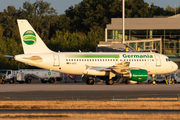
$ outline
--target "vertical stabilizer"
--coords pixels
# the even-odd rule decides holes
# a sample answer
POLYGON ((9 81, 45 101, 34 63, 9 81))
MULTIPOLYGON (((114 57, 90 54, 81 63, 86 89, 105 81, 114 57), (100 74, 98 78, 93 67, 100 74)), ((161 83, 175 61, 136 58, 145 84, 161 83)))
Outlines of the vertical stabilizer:
POLYGON ((18 19, 17 21, 20 33, 21 41, 23 46, 24 54, 33 53, 45 53, 52 52, 45 44, 33 28, 29 23, 27 20, 22 19, 18 19))

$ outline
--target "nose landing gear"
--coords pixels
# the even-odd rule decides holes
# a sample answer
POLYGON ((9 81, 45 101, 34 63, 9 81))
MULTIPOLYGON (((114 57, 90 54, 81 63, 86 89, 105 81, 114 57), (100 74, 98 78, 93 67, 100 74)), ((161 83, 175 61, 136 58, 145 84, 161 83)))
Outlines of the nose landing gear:
POLYGON ((155 79, 154 81, 154 76, 156 75, 151 75, 151 85, 157 85, 155 79))

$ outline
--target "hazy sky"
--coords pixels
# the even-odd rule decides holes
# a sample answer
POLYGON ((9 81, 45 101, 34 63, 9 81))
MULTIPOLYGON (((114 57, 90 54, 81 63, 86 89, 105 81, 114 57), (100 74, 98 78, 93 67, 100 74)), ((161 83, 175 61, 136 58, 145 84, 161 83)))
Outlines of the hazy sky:
MULTIPOLYGON (((74 5, 79 3, 83 0, 43 0, 46 1, 49 3, 51 3, 51 7, 55 8, 58 13, 59 14, 63 14, 65 10, 69 8, 72 4, 74 7, 74 5)), ((37 0, 0 0, 0 12, 7 8, 7 6, 13 5, 14 6, 18 9, 20 7, 22 8, 23 3, 26 1, 31 1, 29 2, 33 3, 37 0)), ((180 0, 144 0, 144 1, 149 3, 150 5, 153 1, 154 5, 155 5, 166 8, 169 4, 171 7, 175 7, 175 4, 178 8, 180 5, 180 0)))

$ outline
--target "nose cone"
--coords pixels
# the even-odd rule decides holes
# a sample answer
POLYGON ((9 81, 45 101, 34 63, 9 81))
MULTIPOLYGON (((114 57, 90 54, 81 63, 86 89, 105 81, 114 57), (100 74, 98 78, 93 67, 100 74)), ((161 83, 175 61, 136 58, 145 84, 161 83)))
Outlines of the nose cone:
POLYGON ((178 68, 177 64, 173 62, 172 63, 172 68, 173 72, 177 70, 178 68))

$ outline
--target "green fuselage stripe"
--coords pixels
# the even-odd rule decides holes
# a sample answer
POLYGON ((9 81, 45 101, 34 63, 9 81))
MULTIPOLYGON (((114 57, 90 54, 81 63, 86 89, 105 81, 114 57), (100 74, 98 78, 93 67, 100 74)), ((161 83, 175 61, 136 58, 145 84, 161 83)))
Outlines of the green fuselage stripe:
POLYGON ((66 58, 119 58, 119 55, 67 55, 66 58))

